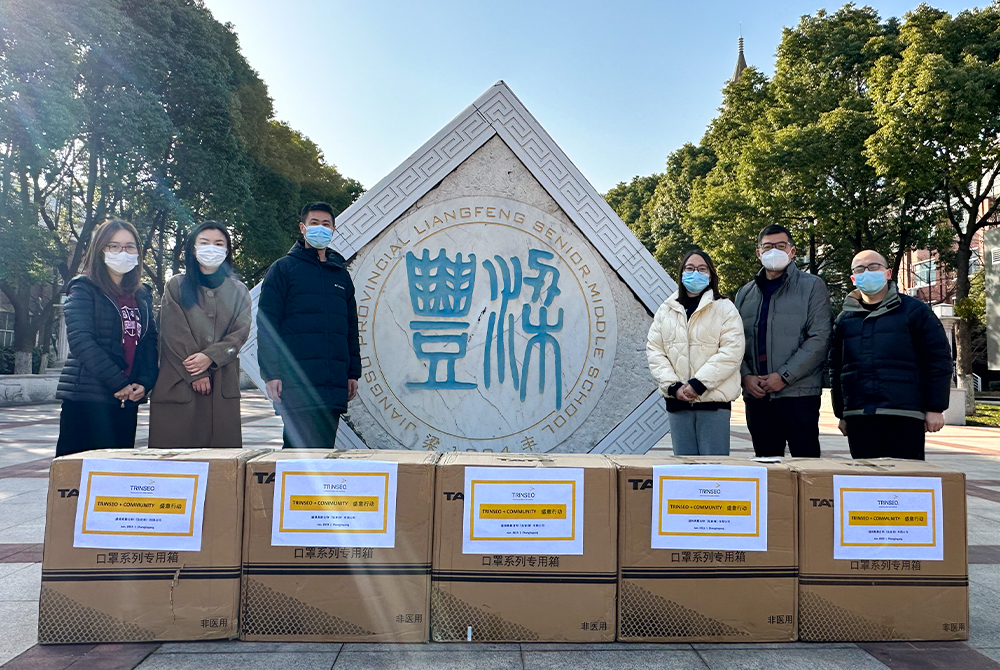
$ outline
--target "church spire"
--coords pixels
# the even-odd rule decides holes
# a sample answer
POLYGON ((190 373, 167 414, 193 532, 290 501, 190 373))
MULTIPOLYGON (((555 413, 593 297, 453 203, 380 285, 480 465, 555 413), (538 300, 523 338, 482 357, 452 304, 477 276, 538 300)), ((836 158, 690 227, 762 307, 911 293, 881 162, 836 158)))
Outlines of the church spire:
POLYGON ((740 77, 742 72, 748 67, 744 55, 744 39, 742 36, 742 31, 740 31, 740 36, 738 42, 738 58, 733 77, 731 82, 736 82, 740 77))

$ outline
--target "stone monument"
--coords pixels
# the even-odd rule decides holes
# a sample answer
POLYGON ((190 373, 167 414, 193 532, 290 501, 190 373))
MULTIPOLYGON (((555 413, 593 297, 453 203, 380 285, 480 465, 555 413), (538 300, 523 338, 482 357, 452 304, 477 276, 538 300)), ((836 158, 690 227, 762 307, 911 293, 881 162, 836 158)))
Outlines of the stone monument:
MULTIPOLYGON (((652 314, 676 286, 503 82, 499 82, 337 218, 332 247, 347 258, 356 287, 362 362, 359 398, 353 401, 338 434, 338 447, 431 449, 446 451, 643 453, 668 431, 668 416, 646 366, 645 341, 652 314)), ((242 354, 243 368, 263 388, 256 365, 256 338, 253 332, 242 354)))

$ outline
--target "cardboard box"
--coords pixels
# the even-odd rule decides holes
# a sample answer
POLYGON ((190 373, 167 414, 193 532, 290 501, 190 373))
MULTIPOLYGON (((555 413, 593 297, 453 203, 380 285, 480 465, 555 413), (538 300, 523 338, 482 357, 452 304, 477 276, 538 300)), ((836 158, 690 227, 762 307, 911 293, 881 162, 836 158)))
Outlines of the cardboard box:
POLYGON ((434 641, 515 641, 600 642, 613 641, 616 591, 617 490, 614 465, 602 456, 559 454, 546 455, 479 453, 453 453, 444 455, 438 465, 434 544, 434 564, 431 615, 431 636, 434 641))
POLYGON ((39 643, 90 643, 165 640, 200 640, 237 637, 240 593, 240 560, 245 462, 263 451, 230 449, 161 450, 94 450, 55 459, 51 464, 39 613, 39 643), (176 471, 207 470, 207 480, 200 475, 177 475, 176 471), (172 528, 161 524, 181 524, 183 532, 165 536, 172 528), (200 550, 177 550, 178 543, 189 548, 200 543, 200 550), (169 504, 178 508, 162 514, 161 509, 169 504), (78 507, 87 511, 90 516, 78 515, 78 507), (200 514, 203 523, 193 523, 200 514))
POLYGON ((618 640, 634 642, 779 642, 796 640, 796 477, 785 465, 731 457, 682 457, 642 455, 612 457, 619 468, 619 568, 620 582, 618 640), (759 495, 756 483, 743 481, 743 470, 759 478, 760 469, 766 470, 766 516, 762 505, 752 504, 738 510, 748 525, 744 530, 700 525, 702 517, 695 513, 699 506, 716 513, 708 519, 724 519, 733 499, 750 501, 759 495), (654 466, 700 466, 689 470, 658 470, 654 478, 654 466), (654 492, 662 485, 662 504, 654 508, 654 492), (653 518, 659 523, 656 541, 662 546, 653 549, 653 518), (760 528, 758 513, 766 517, 766 532, 760 528), (722 472, 702 467, 723 466, 735 470, 722 472), (687 526, 672 526, 672 515, 687 526), (658 508, 668 516, 660 522, 658 508), (727 473, 728 478, 721 484, 717 478, 727 473))
POLYGON ((263 641, 299 641, 426 642, 428 638, 434 479, 438 453, 379 450, 330 451, 326 450, 281 450, 247 463, 247 498, 243 554, 244 588, 241 639, 263 641), (338 517, 350 514, 333 511, 305 515, 300 525, 291 514, 292 495, 302 495, 304 509, 322 509, 323 500, 337 502, 336 496, 319 495, 314 499, 308 495, 308 486, 345 496, 352 503, 378 497, 372 510, 361 514, 376 519, 373 532, 356 534, 357 528, 337 525, 341 522, 317 520, 312 517, 338 517), (380 476, 359 474, 355 468, 394 470, 394 496, 387 477, 375 493, 362 491, 368 480, 381 481, 380 476), (287 500, 285 509, 277 514, 287 546, 274 545, 275 491, 279 501, 287 500), (300 529, 310 523, 332 524, 309 533, 300 529), (305 461, 312 461, 317 467, 305 467, 305 461))
POLYGON ((800 520, 799 636, 804 641, 968 640, 969 624, 965 475, 917 461, 882 459, 868 461, 792 459, 789 463, 798 472, 800 520), (879 547, 880 537, 893 537, 889 548, 879 547), (882 479, 840 479, 844 477, 878 477, 882 479))

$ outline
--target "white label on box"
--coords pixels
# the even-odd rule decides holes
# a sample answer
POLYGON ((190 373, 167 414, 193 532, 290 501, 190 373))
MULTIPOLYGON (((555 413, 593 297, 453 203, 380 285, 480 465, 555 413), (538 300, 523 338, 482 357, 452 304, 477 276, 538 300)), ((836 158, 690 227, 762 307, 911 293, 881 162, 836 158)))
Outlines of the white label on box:
POLYGON ((203 517, 209 465, 205 462, 109 459, 83 459, 73 546, 81 548, 187 551, 201 551, 203 517))
MULTIPOLYGON (((276 463, 271 542, 272 546, 350 547, 370 547, 391 548, 395 546, 397 479, 397 462, 337 459, 310 459, 306 460, 281 460, 276 463)), ((430 504, 426 501, 409 501, 416 505, 430 504)))
POLYGON ((767 468, 758 466, 737 466, 680 464, 653 466, 653 482, 651 548, 667 549, 767 551, 767 468))
POLYGON ((833 475, 834 503, 834 559, 944 560, 942 479, 937 477, 856 476, 833 475))
POLYGON ((556 555, 583 555, 584 505, 584 470, 579 468, 471 467, 465 467, 463 538, 463 554, 501 554, 540 553, 556 555))

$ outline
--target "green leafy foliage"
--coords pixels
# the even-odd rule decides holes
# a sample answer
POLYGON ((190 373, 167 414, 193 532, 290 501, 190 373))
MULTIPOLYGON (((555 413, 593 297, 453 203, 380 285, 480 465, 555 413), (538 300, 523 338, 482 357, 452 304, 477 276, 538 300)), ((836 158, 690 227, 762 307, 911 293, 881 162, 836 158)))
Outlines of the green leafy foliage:
POLYGON ((5 0, 0 5, 0 288, 15 307, 15 349, 28 351, 66 283, 79 271, 94 228, 105 219, 118 216, 134 222, 142 237, 146 278, 160 291, 171 274, 181 270, 185 235, 194 225, 210 218, 226 222, 234 232, 236 268, 251 282, 260 278, 268 265, 286 251, 297 235, 297 211, 306 200, 327 200, 340 212, 363 192, 359 182, 343 177, 310 140, 276 119, 266 85, 244 59, 233 27, 218 23, 201 3, 191 0, 5 0))
MULTIPOLYGON (((973 240, 979 230, 995 224, 999 200, 992 200, 1000 173, 1000 5, 995 3, 985 8, 964 11, 954 16, 923 4, 908 15, 898 34, 901 51, 880 57, 872 73, 872 92, 878 129, 867 141, 867 155, 880 176, 897 179, 909 189, 930 194, 945 212, 945 219, 951 230, 951 241, 941 259, 954 269, 954 295, 960 306, 970 295, 970 266, 973 240)), ((962 375, 970 375, 975 354, 970 322, 964 320, 958 323, 956 343, 958 371, 962 375)))
MULTIPOLYGON (((921 5, 901 19, 880 17, 874 9, 849 4, 834 12, 819 11, 784 30, 771 79, 752 66, 723 88, 723 103, 698 145, 688 144, 669 155, 666 168, 653 193, 636 217, 633 208, 617 208, 646 246, 667 270, 674 273, 680 256, 695 245, 709 252, 717 264, 723 291, 731 293, 760 269, 754 251, 757 231, 769 223, 779 223, 791 229, 796 239, 796 257, 802 269, 823 276, 837 305, 851 288, 848 269, 853 255, 866 248, 882 252, 897 273, 904 256, 913 249, 934 249, 945 266, 955 269, 958 304, 969 294, 968 271, 974 233, 995 220, 1000 199, 990 200, 1000 177, 1000 5, 952 14, 921 5)), ((968 356, 970 319, 959 326, 960 369, 968 356)), ((648 192, 648 184, 639 176, 632 181, 648 192)), ((622 201, 622 194, 608 194, 609 200, 622 201)))

